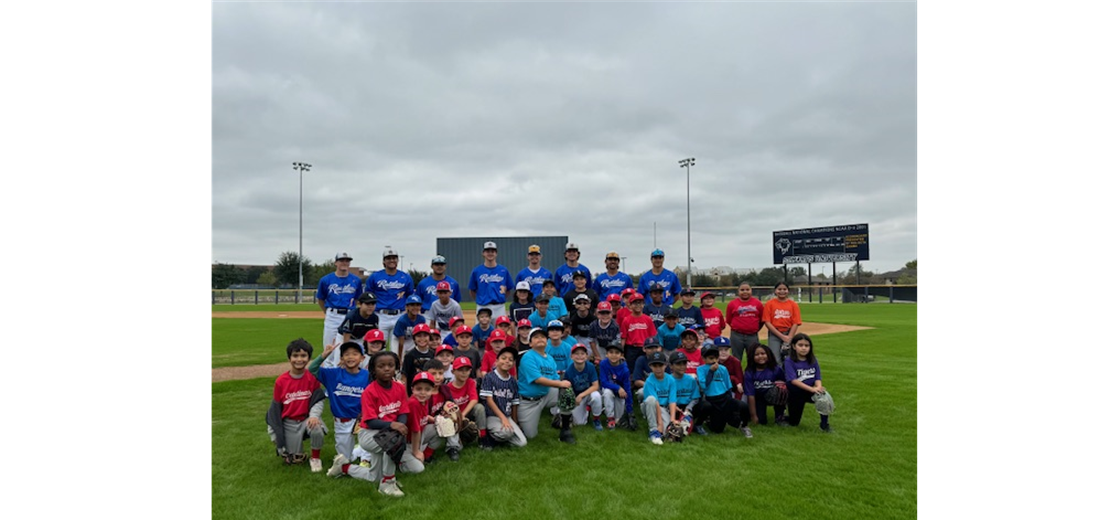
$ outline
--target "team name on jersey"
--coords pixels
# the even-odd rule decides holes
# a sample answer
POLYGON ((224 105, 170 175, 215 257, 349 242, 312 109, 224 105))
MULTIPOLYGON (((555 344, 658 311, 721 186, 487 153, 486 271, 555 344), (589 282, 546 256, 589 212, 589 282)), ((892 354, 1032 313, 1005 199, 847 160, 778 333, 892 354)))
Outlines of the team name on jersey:
POLYGON ((379 289, 386 290, 398 290, 404 288, 406 284, 400 281, 378 280, 375 284, 379 289))
POLYGON ((479 276, 479 281, 482 283, 500 283, 504 281, 504 277, 498 274, 490 274, 486 273, 479 276))
POLYGON ((629 331, 644 330, 644 331, 648 330, 648 325, 645 323, 631 323, 627 326, 629 331))
POLYGON ((513 398, 513 392, 511 388, 498 388, 488 391, 495 397, 510 400, 513 398))
POLYGON ((656 284, 658 284, 665 289, 667 289, 670 287, 671 283, 670 281, 662 280, 656 280, 651 283, 656 284))
POLYGON ((393 402, 381 405, 378 409, 378 417, 381 418, 391 414, 395 414, 400 408, 402 403, 398 401, 393 402))
POLYGON ((332 283, 328 287, 328 292, 331 294, 341 295, 344 294, 352 294, 356 292, 356 287, 351 285, 341 285, 332 283))
POLYGON ((797 378, 803 380, 813 378, 815 378, 816 374, 816 370, 815 366, 810 368, 800 369, 796 369, 797 378))
POLYGON ((568 273, 570 274, 565 274, 560 277, 560 281, 564 283, 565 284, 572 284, 573 282, 573 273, 568 273))
POLYGON ((736 308, 737 315, 738 314, 755 313, 757 308, 753 305, 742 305, 736 308))
POLYGON ((534 276, 524 277, 521 281, 527 282, 531 285, 540 285, 547 279, 543 277, 538 275, 534 276))
POLYGON ((790 319, 792 315, 791 311, 786 309, 775 309, 773 317, 775 319, 790 319))
POLYGON ((717 317, 711 317, 705 318, 705 324, 708 328, 708 326, 719 325, 721 320, 719 316, 715 316, 717 317))
POLYGON ((365 387, 355 387, 346 385, 339 383, 336 387, 334 394, 338 396, 360 397, 365 387))
POLYGON ((626 281, 619 279, 607 279, 599 282, 599 285, 605 289, 609 289, 615 287, 623 287, 626 285, 626 281))
POLYGON ((286 393, 283 401, 283 405, 287 405, 295 401, 306 400, 312 395, 312 391, 308 390, 302 390, 294 392, 286 393))
POLYGON ((764 389, 768 389, 775 386, 774 381, 770 380, 754 380, 753 384, 754 388, 760 390, 764 389))
POLYGON ((435 284, 431 284, 426 287, 426 293, 429 295, 436 295, 436 292, 437 293, 435 284))

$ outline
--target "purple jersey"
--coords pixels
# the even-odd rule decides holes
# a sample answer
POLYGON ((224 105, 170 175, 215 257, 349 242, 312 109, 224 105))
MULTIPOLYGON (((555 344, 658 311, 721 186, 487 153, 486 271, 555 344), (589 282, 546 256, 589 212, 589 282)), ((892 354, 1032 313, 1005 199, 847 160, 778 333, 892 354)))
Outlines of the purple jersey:
POLYGON ((784 363, 784 374, 787 381, 799 380, 805 384, 813 386, 816 381, 821 379, 820 367, 816 360, 811 364, 804 360, 796 361, 788 356, 784 363))

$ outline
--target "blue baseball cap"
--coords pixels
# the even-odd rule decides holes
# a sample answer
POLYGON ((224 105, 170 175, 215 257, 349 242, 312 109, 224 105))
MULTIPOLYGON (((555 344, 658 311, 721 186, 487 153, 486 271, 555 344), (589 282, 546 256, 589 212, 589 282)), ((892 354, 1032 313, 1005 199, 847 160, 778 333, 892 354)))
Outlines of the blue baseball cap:
POLYGON ((547 329, 558 328, 564 328, 565 326, 561 321, 556 319, 551 321, 547 324, 547 329))
POLYGON ((423 304, 423 301, 421 297, 416 295, 410 295, 406 300, 406 305, 411 304, 423 304))
POLYGON ((658 256, 661 257, 665 256, 663 250, 659 249, 656 249, 652 251, 651 256, 654 257, 658 256))
POLYGON ((730 343, 729 339, 722 336, 718 336, 713 342, 714 346, 730 346, 730 343))

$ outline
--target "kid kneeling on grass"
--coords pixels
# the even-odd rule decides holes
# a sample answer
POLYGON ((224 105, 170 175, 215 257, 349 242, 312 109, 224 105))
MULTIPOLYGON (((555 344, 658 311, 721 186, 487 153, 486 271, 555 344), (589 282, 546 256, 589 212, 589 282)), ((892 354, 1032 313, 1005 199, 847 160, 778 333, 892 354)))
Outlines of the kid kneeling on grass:
POLYGON ((507 443, 521 448, 527 444, 527 439, 519 425, 518 416, 518 408, 520 404, 520 394, 517 380, 509 371, 515 367, 517 350, 510 346, 505 346, 498 354, 495 368, 483 378, 480 397, 485 403, 485 414, 489 434, 480 439, 482 449, 488 451, 493 449, 495 443, 507 443))
MULTIPOLYGON (((374 379, 362 394, 362 429, 358 434, 359 445, 373 456, 371 480, 380 475, 379 492, 384 495, 398 497, 404 496, 394 476, 399 466, 384 449, 393 446, 389 433, 377 439, 379 432, 391 430, 402 437, 409 435, 408 424, 409 404, 404 385, 394 380, 399 357, 394 352, 384 351, 374 355, 370 364, 373 369, 374 379)), ((408 449, 404 449, 399 459, 401 472, 418 473, 424 470, 424 464, 408 449)), ((345 474, 366 469, 358 466, 344 465, 339 470, 345 474)))
POLYGON ((647 378, 643 391, 644 400, 641 405, 643 413, 648 423, 650 442, 657 445, 663 445, 662 432, 670 422, 676 420, 676 409, 677 387, 674 379, 666 374, 667 358, 662 352, 654 352, 647 358, 653 374, 647 378))
POLYGON ((697 372, 698 383, 705 398, 700 402, 695 411, 695 422, 699 424, 708 418, 709 430, 715 433, 720 433, 724 431, 726 424, 741 429, 746 437, 751 438, 752 434, 748 426, 749 409, 733 396, 734 386, 725 367, 720 365, 718 348, 730 348, 729 340, 723 336, 717 338, 715 346, 707 347, 703 350, 704 364, 698 367, 697 372))
POLYGON ((457 424, 458 431, 463 431, 466 426, 465 421, 473 422, 477 428, 479 441, 487 435, 487 429, 485 408, 479 401, 477 381, 471 377, 473 369, 470 359, 464 357, 455 358, 453 365, 454 380, 444 385, 445 395, 459 407, 459 420, 457 424))
POLYGON ((325 394, 316 378, 306 370, 314 348, 302 337, 289 343, 286 349, 291 368, 275 380, 273 399, 266 415, 267 430, 279 457, 283 458, 285 464, 298 464, 304 462, 303 443, 305 438, 309 438, 311 450, 310 467, 312 472, 322 471, 322 464, 319 457, 327 430, 320 418, 323 412, 325 394))
POLYGON ((693 419, 693 412, 701 396, 696 377, 688 375, 686 371, 687 359, 684 353, 680 350, 671 354, 669 359, 671 367, 671 377, 675 380, 676 388, 676 418, 681 417, 681 420, 688 422, 687 433, 694 431, 701 435, 708 435, 700 425, 695 425, 693 419))
POLYGON ((619 342, 612 342, 606 346, 606 358, 600 362, 599 373, 599 383, 602 388, 603 408, 608 418, 607 425, 609 430, 614 430, 618 423, 634 432, 637 428, 633 411, 633 397, 628 365, 623 361, 623 350, 619 342))

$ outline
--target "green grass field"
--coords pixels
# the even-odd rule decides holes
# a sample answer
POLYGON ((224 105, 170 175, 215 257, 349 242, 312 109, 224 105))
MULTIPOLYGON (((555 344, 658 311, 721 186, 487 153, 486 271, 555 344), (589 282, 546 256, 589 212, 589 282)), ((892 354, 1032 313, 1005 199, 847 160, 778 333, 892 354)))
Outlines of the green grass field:
MULTIPOLYGON (((393 518, 442 516, 463 510, 468 518, 535 518, 610 515, 625 518, 678 518, 692 515, 708 518, 915 518, 917 513, 916 305, 802 305, 803 320, 869 326, 871 330, 816 336, 814 350, 821 362, 825 385, 836 398, 837 410, 830 422, 837 431, 829 436, 817 430, 818 415, 808 406, 799 428, 755 427, 753 440, 730 428, 725 434, 690 438, 683 444, 650 445, 645 432, 597 431, 579 426, 577 446, 559 444, 556 433, 541 420, 540 435, 522 450, 500 449, 488 454, 468 446, 458 463, 441 460, 419 475, 399 475, 407 496, 398 500, 380 496, 372 484, 348 478, 336 479, 310 473, 307 466, 285 467, 274 454, 262 421, 272 393, 272 378, 213 383, 212 515, 216 518, 393 518)), ((283 361, 285 343, 298 336, 319 340, 321 322, 314 320, 267 320, 213 319, 213 367, 283 361)), ((336 452, 330 434, 323 450, 325 470, 336 452)))

